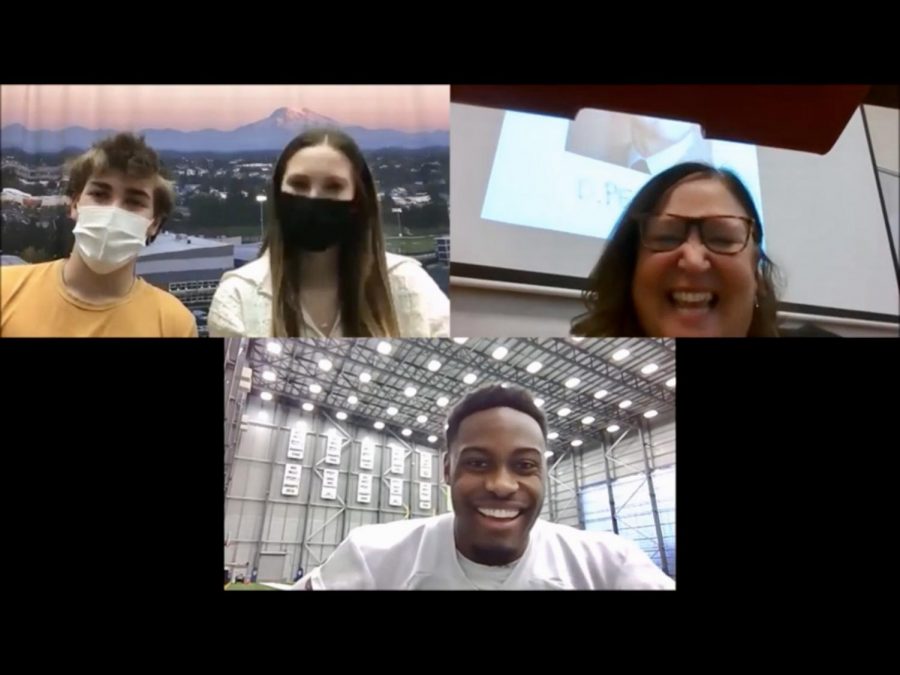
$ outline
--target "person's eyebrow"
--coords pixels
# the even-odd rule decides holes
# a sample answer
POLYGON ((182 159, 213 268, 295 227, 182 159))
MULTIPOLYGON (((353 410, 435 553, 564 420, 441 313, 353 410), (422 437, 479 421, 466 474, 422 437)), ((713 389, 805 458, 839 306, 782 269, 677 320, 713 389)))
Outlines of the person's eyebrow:
MULTIPOLYGON (((483 447, 475 445, 465 446, 459 450, 459 456, 468 451, 486 454, 491 454, 491 451, 483 447)), ((523 446, 513 450, 511 454, 518 454, 533 453, 541 455, 541 450, 537 448, 529 446, 523 446)))
POLYGON ((151 195, 145 190, 136 188, 126 188, 125 192, 132 195, 141 196, 148 200, 152 199, 151 195))
POLYGON ((459 449, 459 456, 466 452, 480 453, 485 454, 490 454, 490 450, 480 446, 473 445, 471 446, 465 446, 459 449))
POLYGON ((530 453, 537 454, 539 457, 542 456, 542 451, 537 448, 529 446, 517 448, 513 451, 513 454, 528 454, 530 453))

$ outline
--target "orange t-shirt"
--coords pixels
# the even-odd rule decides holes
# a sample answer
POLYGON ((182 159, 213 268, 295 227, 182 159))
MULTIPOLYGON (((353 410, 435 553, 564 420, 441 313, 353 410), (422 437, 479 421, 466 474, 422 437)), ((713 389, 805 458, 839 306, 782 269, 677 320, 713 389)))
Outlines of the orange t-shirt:
POLYGON ((127 295, 110 304, 92 305, 76 298, 65 288, 61 272, 66 260, 62 259, 47 263, 14 265, 0 267, 0 337, 197 337, 198 333, 194 316, 176 297, 138 278, 127 295))

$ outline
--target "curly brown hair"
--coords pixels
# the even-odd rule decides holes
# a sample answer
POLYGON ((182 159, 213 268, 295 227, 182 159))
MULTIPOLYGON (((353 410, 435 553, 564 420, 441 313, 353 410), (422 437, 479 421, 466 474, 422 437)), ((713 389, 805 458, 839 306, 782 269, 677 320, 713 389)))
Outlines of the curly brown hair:
POLYGON ((93 175, 109 170, 117 170, 132 178, 156 178, 153 194, 153 215, 160 225, 149 239, 148 243, 153 241, 160 230, 163 223, 173 210, 175 201, 175 194, 172 182, 167 179, 166 172, 157 152, 146 144, 144 137, 132 133, 122 132, 95 142, 90 149, 67 163, 68 186, 65 193, 71 201, 78 198, 93 175))

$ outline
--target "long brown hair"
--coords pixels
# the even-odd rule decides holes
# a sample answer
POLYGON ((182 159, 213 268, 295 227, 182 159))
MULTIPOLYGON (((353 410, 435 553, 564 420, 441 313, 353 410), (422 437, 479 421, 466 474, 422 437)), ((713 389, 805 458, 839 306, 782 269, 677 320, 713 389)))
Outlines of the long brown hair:
POLYGON ((762 249, 763 233, 761 220, 749 191, 734 173, 700 163, 690 162, 673 166, 650 179, 632 200, 616 224, 600 258, 589 277, 587 289, 581 295, 588 311, 572 319, 572 331, 574 335, 593 337, 645 337, 646 332, 639 322, 631 296, 631 289, 641 243, 637 216, 642 213, 652 213, 676 184, 687 177, 712 178, 720 181, 738 201, 755 223, 752 235, 758 253, 757 274, 758 284, 757 299, 747 337, 769 337, 778 335, 776 285, 778 270, 762 249))
POLYGON ((272 310, 273 333, 275 337, 297 337, 301 333, 300 278, 301 250, 286 249, 274 207, 289 160, 303 148, 325 144, 342 153, 352 163, 354 178, 354 203, 363 221, 362 233, 359 238, 340 248, 338 270, 342 330, 345 337, 398 336, 399 331, 390 289, 377 195, 372 174, 359 148, 352 138, 338 129, 317 128, 305 131, 288 144, 277 161, 273 175, 272 192, 268 201, 270 218, 260 256, 269 251, 273 295, 272 310))

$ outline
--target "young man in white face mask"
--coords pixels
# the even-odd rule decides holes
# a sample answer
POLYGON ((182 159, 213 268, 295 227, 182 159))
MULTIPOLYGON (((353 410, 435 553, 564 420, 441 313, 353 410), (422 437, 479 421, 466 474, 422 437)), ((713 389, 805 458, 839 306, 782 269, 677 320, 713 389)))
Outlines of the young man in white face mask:
POLYGON ((136 259, 140 250, 154 239, 174 203, 172 185, 162 176, 158 154, 134 134, 122 133, 100 141, 72 162, 69 173, 68 195, 71 200, 70 216, 77 221, 74 229, 75 245, 69 258, 46 263, 3 267, 0 279, 0 337, 197 337, 195 318, 178 299, 135 276, 136 259))

